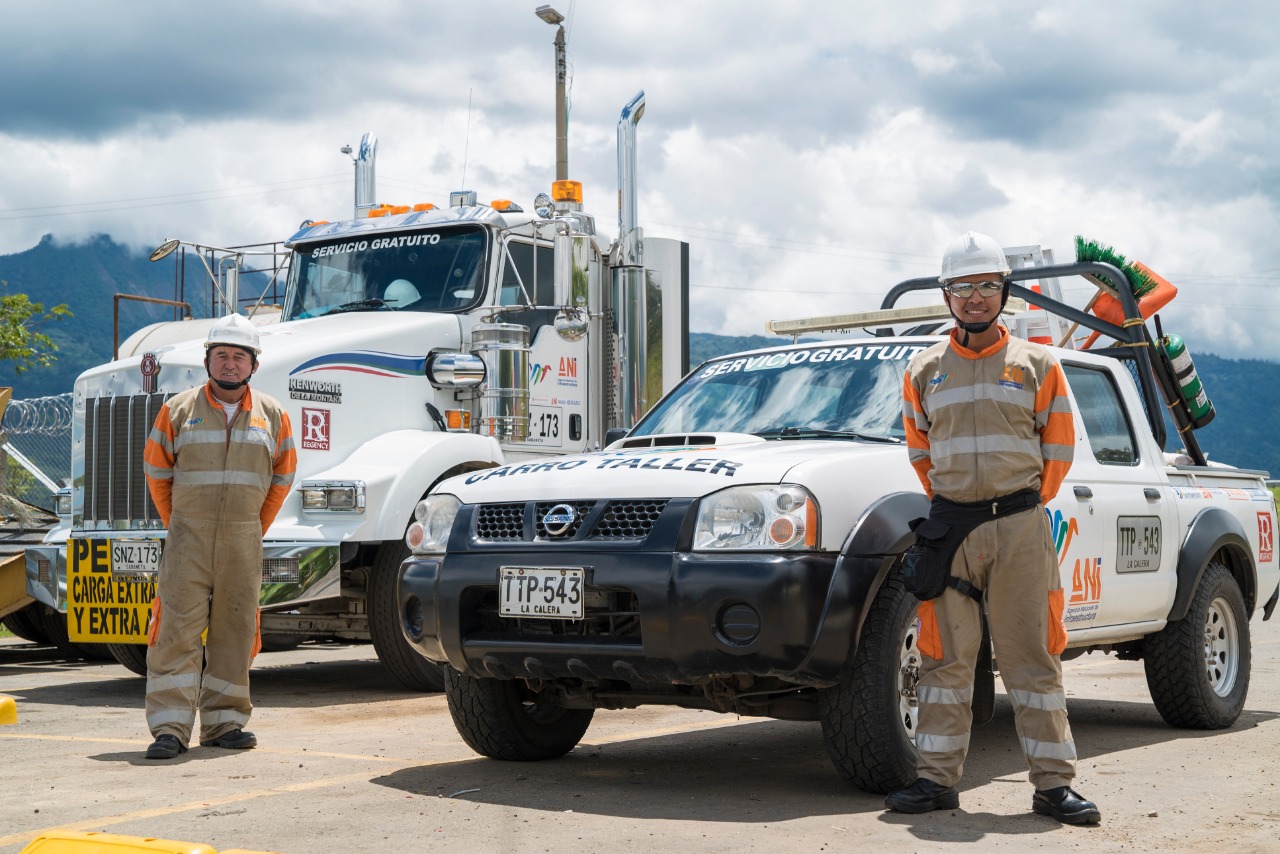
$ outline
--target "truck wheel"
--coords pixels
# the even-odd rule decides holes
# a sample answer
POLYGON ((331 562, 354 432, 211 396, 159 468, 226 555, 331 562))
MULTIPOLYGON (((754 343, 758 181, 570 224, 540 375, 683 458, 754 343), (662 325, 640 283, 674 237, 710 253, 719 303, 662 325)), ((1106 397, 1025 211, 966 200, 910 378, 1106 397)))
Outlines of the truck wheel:
POLYGON ((403 541, 383 543, 378 549, 372 565, 366 604, 371 638, 378 658, 398 682, 410 689, 425 691, 440 691, 444 686, 441 666, 423 657, 409 645, 403 634, 397 599, 397 583, 400 564, 408 557, 409 551, 403 541))
POLYGON ((535 701, 521 681, 474 677, 445 666, 445 690, 448 706, 457 731, 472 749, 486 757, 509 761, 535 761, 555 758, 564 755, 577 745, 587 730, 594 713, 592 709, 571 709, 535 701))
POLYGON ((306 640, 305 636, 281 633, 263 633, 261 636, 262 652, 277 652, 290 651, 296 649, 306 640))
POLYGON ((0 619, 0 623, 10 630, 14 635, 30 642, 42 645, 50 645, 50 641, 41 626, 37 616, 37 608, 43 607, 38 604, 32 604, 11 613, 0 619))
POLYGON ((1155 705, 1162 718, 1172 726, 1197 729, 1223 729, 1235 723, 1243 708, 1250 680, 1251 650, 1248 616, 1239 586, 1225 565, 1213 561, 1207 566, 1185 617, 1169 624, 1161 631, 1145 639, 1144 652, 1146 679, 1155 705))
POLYGON ((917 645, 916 599, 905 591, 896 573, 887 578, 873 600, 852 664, 838 683, 820 694, 820 715, 826 750, 842 777, 859 788, 872 793, 885 793, 908 786, 917 778, 914 739, 918 717, 916 690, 921 660, 917 645))
POLYGON ((52 645, 67 658, 74 660, 87 657, 80 645, 72 642, 69 638, 66 615, 43 605, 39 605, 36 612, 40 627, 52 645))
POLYGON ((148 648, 146 644, 113 644, 105 644, 112 656, 117 662, 135 674, 145 677, 147 673, 147 652, 148 648))

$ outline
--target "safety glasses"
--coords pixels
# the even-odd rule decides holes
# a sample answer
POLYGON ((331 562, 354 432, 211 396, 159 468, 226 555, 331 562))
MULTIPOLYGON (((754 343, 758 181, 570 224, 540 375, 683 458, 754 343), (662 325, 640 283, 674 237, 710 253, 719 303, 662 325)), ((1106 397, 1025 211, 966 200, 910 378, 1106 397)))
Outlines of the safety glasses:
POLYGON ((1003 291, 1004 285, 1003 281, 989 280, 976 283, 958 283, 946 285, 943 288, 949 295, 966 299, 972 296, 975 290, 983 297, 990 297, 999 294, 1003 291))

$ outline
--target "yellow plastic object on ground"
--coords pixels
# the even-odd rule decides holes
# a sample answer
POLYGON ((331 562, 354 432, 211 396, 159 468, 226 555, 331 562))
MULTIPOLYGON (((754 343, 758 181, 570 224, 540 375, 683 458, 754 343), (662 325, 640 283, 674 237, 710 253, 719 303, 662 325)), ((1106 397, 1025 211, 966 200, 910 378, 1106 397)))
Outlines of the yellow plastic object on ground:
MULTIPOLYGON (((215 849, 205 844, 145 837, 128 836, 99 832, 60 831, 54 830, 42 834, 21 850, 21 854, 155 854, 160 851, 166 854, 219 854, 215 849)), ((248 851, 241 849, 228 849, 221 854, 279 854, 275 852, 248 851)))
POLYGON ((18 721, 15 699, 6 695, 0 695, 0 725, 16 724, 18 721))

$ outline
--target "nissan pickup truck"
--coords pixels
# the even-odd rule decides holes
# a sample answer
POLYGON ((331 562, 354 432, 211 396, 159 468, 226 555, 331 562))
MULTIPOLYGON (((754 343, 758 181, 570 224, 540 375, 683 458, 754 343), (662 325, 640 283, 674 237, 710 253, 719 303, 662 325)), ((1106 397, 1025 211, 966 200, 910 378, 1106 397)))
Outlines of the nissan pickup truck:
MULTIPOLYGON (((535 761, 565 754, 583 738, 595 710, 662 704, 748 716, 820 721, 826 749, 843 778, 865 790, 882 793, 913 781, 918 668, 916 600, 901 586, 899 559, 912 540, 908 522, 928 513, 928 502, 908 461, 902 424, 901 381, 909 358, 941 339, 938 322, 905 331, 791 344, 713 359, 696 368, 623 437, 599 451, 475 471, 440 483, 419 505, 407 538, 412 554, 401 566, 398 595, 406 640, 428 660, 444 664, 448 708, 465 743, 487 758, 535 761)), ((1056 498, 1044 507, 1054 531, 1066 602, 1067 659, 1092 651, 1143 662, 1154 706, 1169 725, 1203 729, 1227 728, 1242 712, 1250 679, 1250 619, 1269 618, 1280 594, 1275 542, 1276 506, 1262 473, 1208 464, 1178 403, 1176 376, 1144 322, 1116 326, 1016 283, 1029 278, 1082 276, 1113 285, 1131 319, 1139 310, 1114 266, 1076 263, 1013 273, 1012 295, 1111 338, 1102 349, 1056 348, 1075 405, 1076 461, 1056 498), (1166 453, 1166 406, 1185 446, 1166 453)), ((986 647, 980 666, 974 720, 990 719, 997 667, 986 647)), ((911 280, 894 293, 938 287, 936 280, 911 280)))

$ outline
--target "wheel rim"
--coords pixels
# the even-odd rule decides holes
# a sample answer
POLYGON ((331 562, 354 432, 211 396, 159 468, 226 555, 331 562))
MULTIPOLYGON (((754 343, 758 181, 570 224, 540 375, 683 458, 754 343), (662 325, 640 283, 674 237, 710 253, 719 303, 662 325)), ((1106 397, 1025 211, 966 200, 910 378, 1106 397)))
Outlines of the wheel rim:
POLYGON ((1239 667, 1239 636, 1234 613, 1226 600, 1220 597, 1214 599, 1207 610, 1204 634, 1204 653, 1207 679, 1214 693, 1222 697, 1228 696, 1235 686, 1239 667))
POLYGON ((899 722, 903 725, 907 739, 914 745, 918 725, 919 711, 917 688, 922 660, 918 647, 919 619, 915 617, 908 623, 900 649, 900 666, 897 685, 899 700, 899 722))

